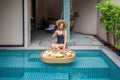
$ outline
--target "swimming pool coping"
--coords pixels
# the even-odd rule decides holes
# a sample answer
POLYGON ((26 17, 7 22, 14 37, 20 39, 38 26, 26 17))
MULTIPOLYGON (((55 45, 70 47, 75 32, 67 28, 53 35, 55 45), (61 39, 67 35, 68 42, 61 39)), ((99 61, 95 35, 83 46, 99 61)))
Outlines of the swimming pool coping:
POLYGON ((115 52, 114 52, 110 49, 107 47, 105 48, 101 48, 101 49, 107 57, 108 57, 112 60, 114 64, 116 64, 119 69, 120 67, 120 55, 119 57, 116 53, 115 55, 115 52))

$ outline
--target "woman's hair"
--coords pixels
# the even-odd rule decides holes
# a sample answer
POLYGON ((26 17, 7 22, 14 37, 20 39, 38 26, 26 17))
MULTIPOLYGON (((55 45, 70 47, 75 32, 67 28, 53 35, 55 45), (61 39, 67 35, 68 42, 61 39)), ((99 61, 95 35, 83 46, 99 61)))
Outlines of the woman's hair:
POLYGON ((60 30, 60 27, 59 27, 62 23, 63 25, 63 29, 62 29, 63 31, 65 27, 65 23, 64 22, 60 22, 58 25, 58 30, 60 30))
POLYGON ((64 28, 65 27, 65 23, 64 22, 60 22, 58 25, 59 27, 62 23, 64 28))

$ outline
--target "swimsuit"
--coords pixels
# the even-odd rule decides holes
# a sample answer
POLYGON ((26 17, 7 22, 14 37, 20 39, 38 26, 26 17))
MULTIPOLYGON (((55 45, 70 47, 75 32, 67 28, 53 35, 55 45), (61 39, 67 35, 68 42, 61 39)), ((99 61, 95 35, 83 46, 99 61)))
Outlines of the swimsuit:
POLYGON ((64 35, 62 34, 63 35, 58 35, 57 38, 57 43, 60 44, 64 44, 64 35))

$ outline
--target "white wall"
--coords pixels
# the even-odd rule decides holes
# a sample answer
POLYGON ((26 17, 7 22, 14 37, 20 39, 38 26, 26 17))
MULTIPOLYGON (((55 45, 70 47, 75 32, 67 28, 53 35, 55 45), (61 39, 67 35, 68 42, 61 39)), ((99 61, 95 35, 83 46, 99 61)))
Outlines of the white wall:
POLYGON ((117 3, 115 4, 119 4, 120 6, 120 0, 113 0, 117 3))
POLYGON ((97 32, 97 12, 95 7, 97 3, 97 0, 73 0, 73 9, 75 12, 78 11, 80 15, 77 19, 77 20, 76 24, 74 28, 74 32, 81 32, 87 34, 96 34, 97 32))
POLYGON ((107 41, 106 35, 106 31, 104 27, 103 29, 103 25, 100 20, 101 17, 99 13, 98 15, 97 22, 97 34, 99 37, 105 41, 107 41))
POLYGON ((0 45, 22 45, 23 43, 23 17, 22 13, 23 15, 22 6, 22 0, 0 0, 0 45))

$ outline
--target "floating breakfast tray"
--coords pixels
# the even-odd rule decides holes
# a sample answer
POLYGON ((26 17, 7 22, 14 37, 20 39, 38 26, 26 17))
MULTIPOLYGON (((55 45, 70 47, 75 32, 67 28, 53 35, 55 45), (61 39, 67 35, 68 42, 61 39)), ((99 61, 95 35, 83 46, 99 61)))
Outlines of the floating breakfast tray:
POLYGON ((74 51, 70 50, 45 50, 47 51, 43 51, 40 55, 40 58, 43 62, 48 63, 70 63, 74 61, 76 57, 76 53, 74 51))

